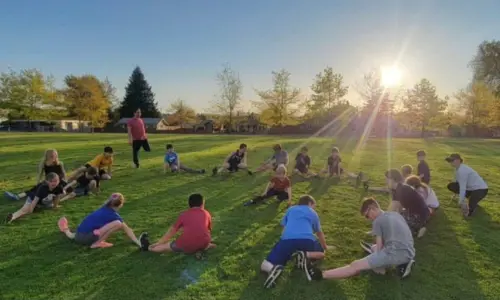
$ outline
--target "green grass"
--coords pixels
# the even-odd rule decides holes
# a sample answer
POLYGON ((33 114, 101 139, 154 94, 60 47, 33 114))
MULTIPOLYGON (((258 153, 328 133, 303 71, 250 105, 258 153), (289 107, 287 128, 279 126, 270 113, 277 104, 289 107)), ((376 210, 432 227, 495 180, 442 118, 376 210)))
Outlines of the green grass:
MULTIPOLYGON (((131 169, 131 153, 124 134, 72 134, 1 134, 0 139, 0 190, 22 191, 35 183, 37 165, 45 148, 56 148, 67 169, 76 168, 101 151, 104 145, 111 145, 115 148, 117 165, 113 180, 103 183, 103 195, 66 202, 59 210, 34 214, 13 224, 0 226, 0 299, 227 299, 475 299, 498 299, 500 292, 500 210, 498 203, 500 142, 489 140, 466 140, 438 139, 430 141, 397 139, 392 141, 392 151, 387 151, 386 140, 369 140, 362 150, 356 150, 355 140, 337 141, 348 169, 354 171, 365 170, 377 184, 383 185, 383 173, 388 166, 398 167, 406 162, 415 165, 415 152, 419 149, 427 149, 433 184, 443 206, 430 223, 427 235, 416 242, 417 264, 410 278, 401 282, 396 276, 382 276, 366 273, 352 279, 337 281, 307 282, 303 273, 289 266, 274 290, 262 289, 264 277, 259 271, 260 264, 280 235, 279 221, 284 212, 284 205, 269 204, 256 207, 242 207, 243 202, 264 189, 268 175, 250 177, 242 172, 226 178, 188 174, 162 175, 162 162, 165 143, 173 143, 185 164, 193 167, 210 169, 243 142, 250 146, 249 163, 253 168, 270 155, 270 146, 278 141, 294 154, 304 142, 309 146, 314 168, 321 168, 333 143, 331 139, 311 139, 284 137, 150 135, 153 152, 141 154, 142 169, 131 169), (193 192, 202 192, 207 198, 206 206, 214 220, 213 237, 220 247, 208 253, 206 261, 197 261, 191 255, 140 253, 121 233, 111 238, 115 246, 109 249, 90 250, 72 243, 57 230, 56 221, 61 216, 66 215, 74 228, 84 216, 102 204, 107 195, 116 191, 123 193, 128 200, 120 213, 136 233, 147 230, 153 240, 159 238, 187 205, 187 196, 193 192), (458 209, 449 203, 450 196, 444 187, 454 173, 443 160, 446 154, 455 151, 462 153, 466 159, 489 183, 490 193, 475 217, 467 221, 463 220, 458 209), (191 285, 181 274, 185 271, 199 280, 191 285)), ((339 248, 329 252, 321 267, 332 269, 364 256, 358 244, 371 225, 359 215, 358 210, 363 194, 344 182, 297 182, 293 186, 294 202, 302 194, 312 194, 318 202, 317 208, 328 243, 339 248)), ((0 212, 2 216, 18 208, 23 203, 0 199, 0 212)), ((377 198, 384 206, 389 204, 387 195, 378 194, 377 198)))

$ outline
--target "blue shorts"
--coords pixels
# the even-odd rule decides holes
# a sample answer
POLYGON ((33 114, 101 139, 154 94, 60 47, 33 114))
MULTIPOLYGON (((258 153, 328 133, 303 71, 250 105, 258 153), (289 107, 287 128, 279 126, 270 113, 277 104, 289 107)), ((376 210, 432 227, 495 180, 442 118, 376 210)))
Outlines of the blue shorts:
POLYGON ((321 245, 317 240, 307 239, 289 239, 287 240, 280 240, 273 248, 266 259, 268 261, 274 265, 278 265, 285 266, 295 252, 299 251, 312 252, 325 252, 321 245))

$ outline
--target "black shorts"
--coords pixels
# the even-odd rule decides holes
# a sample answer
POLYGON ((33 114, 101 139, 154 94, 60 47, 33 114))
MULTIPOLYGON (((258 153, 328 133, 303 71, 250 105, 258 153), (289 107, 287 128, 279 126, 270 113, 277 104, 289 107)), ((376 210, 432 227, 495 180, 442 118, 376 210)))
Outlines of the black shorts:
POLYGON ((303 165, 296 165, 295 168, 297 170, 301 173, 306 174, 308 173, 308 169, 307 166, 303 165))
POLYGON ((274 189, 267 190, 266 197, 272 197, 276 196, 279 201, 282 201, 289 200, 289 196, 287 192, 285 191, 278 190, 274 189))
MULTIPOLYGON (((99 169, 98 171, 98 175, 101 176, 105 174, 107 174, 107 172, 103 169, 99 169)), ((85 164, 84 166, 88 169, 88 168, 93 167, 89 164, 85 164)))
POLYGON ((406 221, 410 229, 414 235, 418 234, 418 232, 421 228, 425 226, 428 220, 429 215, 425 216, 414 214, 409 213, 407 210, 405 210, 401 212, 401 214, 406 221))
POLYGON ((344 172, 343 168, 335 168, 331 166, 329 166, 329 175, 332 176, 336 175, 337 176, 343 174, 344 172))
POLYGON ((98 236, 91 232, 92 233, 86 233, 76 232, 75 237, 74 239, 76 243, 83 245, 89 246, 95 243, 99 238, 99 236, 98 236))
POLYGON ((237 172, 239 169, 239 162, 229 162, 229 167, 226 169, 230 172, 237 172))

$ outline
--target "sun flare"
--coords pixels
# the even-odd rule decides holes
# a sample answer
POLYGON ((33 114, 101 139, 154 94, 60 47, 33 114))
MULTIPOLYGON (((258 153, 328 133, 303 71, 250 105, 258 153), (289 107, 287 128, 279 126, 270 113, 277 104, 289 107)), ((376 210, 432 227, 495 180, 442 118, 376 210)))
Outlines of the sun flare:
POLYGON ((395 66, 391 66, 389 67, 382 67, 381 70, 381 82, 383 86, 389 88, 394 87, 400 84, 401 80, 402 74, 401 70, 397 67, 395 66))

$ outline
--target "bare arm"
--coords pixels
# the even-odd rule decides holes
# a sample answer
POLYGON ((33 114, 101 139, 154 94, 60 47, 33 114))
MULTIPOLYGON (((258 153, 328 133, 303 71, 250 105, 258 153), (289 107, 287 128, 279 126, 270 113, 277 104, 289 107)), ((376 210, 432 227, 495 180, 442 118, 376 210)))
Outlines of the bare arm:
POLYGON ((169 168, 170 167, 168 163, 164 163, 164 166, 163 170, 164 168, 164 173, 166 173, 169 168))
POLYGON ((376 236, 376 243, 377 251, 378 251, 382 250, 383 246, 383 244, 382 237, 378 236, 376 236))
POLYGON ((288 187, 286 190, 287 193, 289 198, 288 202, 291 202, 292 198, 292 191, 291 187, 288 187))
POLYGON ((131 127, 127 125, 127 130, 129 143, 132 143, 132 136, 131 127))
POLYGON ((112 173, 112 165, 110 164, 107 169, 107 172, 111 177, 112 173))
POLYGON ((266 187, 263 194, 264 196, 267 192, 267 191, 274 187, 274 183, 270 182, 269 182, 266 187))
POLYGON ((163 244, 167 242, 174 236, 177 231, 172 225, 164 235, 156 244, 156 245, 161 244, 163 244))
POLYGON ((78 183, 76 182, 78 181, 74 180, 72 181, 65 186, 64 185, 63 190, 65 190, 69 188, 69 187, 73 187, 78 183))
POLYGON ((391 203, 389 209, 391 211, 400 212, 402 207, 400 202, 398 201, 391 201, 391 203))
POLYGON ((64 177, 61 179, 66 179, 66 172, 63 162, 60 162, 61 169, 62 173, 62 177, 64 177))
POLYGON ((139 240, 137 238, 135 234, 131 228, 125 223, 123 221, 123 229, 126 234, 129 238, 131 240, 136 244, 139 246, 141 246, 141 244, 139 240))
POLYGON ((37 184, 41 182, 43 180, 44 170, 44 162, 43 162, 41 163, 40 163, 38 167, 38 171, 37 184))
POLYGON ((317 236, 320 243, 324 250, 325 251, 326 251, 328 247, 326 241, 325 237, 323 232, 317 232, 316 235, 317 236))

